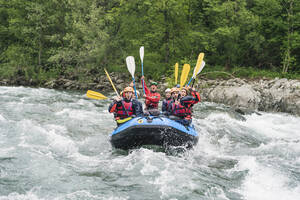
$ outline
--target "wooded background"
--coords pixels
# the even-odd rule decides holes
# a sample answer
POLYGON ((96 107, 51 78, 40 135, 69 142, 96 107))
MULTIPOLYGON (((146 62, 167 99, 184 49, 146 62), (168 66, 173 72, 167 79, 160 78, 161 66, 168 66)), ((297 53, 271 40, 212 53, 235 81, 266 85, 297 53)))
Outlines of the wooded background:
POLYGON ((29 78, 44 79, 54 78, 64 74, 83 74, 89 71, 89 75, 103 73, 103 66, 110 71, 119 71, 126 70, 125 58, 131 54, 135 57, 138 74, 140 71, 139 46, 145 46, 144 72, 147 76, 158 78, 163 74, 171 74, 175 63, 189 63, 193 68, 200 52, 205 52, 205 60, 209 68, 222 67, 227 70, 234 68, 240 68, 275 71, 282 74, 300 74, 300 0, 147 0, 21 0, 0 0, 0 78, 21 75, 25 75, 29 78))

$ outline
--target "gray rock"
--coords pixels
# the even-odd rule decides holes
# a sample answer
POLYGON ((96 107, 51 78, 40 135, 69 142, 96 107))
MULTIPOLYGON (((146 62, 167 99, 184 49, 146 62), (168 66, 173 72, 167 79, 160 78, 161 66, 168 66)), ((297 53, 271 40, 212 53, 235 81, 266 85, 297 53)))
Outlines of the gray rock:
POLYGON ((233 79, 226 81, 202 81, 198 86, 203 89, 201 91, 201 96, 203 100, 226 104, 238 109, 256 110, 267 111, 286 112, 294 114, 300 115, 300 80, 293 80, 281 79, 277 78, 272 80, 247 81, 240 79, 233 79))
POLYGON ((119 84, 124 83, 124 80, 120 79, 117 79, 116 82, 116 84, 119 84))
POLYGON ((211 100, 218 103, 223 103, 232 106, 236 108, 246 108, 250 109, 255 110, 258 108, 258 104, 260 101, 261 97, 259 93, 254 90, 253 89, 250 85, 244 85, 242 86, 235 86, 231 87, 225 86, 218 86, 211 91, 208 97, 211 100))

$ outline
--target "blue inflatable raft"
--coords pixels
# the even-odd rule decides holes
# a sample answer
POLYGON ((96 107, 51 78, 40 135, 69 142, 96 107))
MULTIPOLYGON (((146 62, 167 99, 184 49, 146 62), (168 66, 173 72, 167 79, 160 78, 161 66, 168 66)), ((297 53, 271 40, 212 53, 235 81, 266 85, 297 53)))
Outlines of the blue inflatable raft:
POLYGON ((138 117, 134 118, 127 122, 119 126, 114 130, 110 136, 110 140, 113 147, 126 150, 140 147, 144 145, 156 145, 164 147, 169 146, 184 146, 190 148, 198 142, 198 135, 193 125, 187 126, 182 125, 182 124, 163 116, 150 116, 146 117, 138 117))

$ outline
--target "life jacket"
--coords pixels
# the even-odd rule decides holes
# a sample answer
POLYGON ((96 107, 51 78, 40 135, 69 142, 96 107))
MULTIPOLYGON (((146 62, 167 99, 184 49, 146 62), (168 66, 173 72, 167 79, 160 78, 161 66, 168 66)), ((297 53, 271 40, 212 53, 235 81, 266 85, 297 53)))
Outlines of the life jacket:
POLYGON ((195 104, 201 101, 201 98, 199 93, 195 91, 192 91, 191 94, 195 99, 193 103, 191 104, 195 104))
MULTIPOLYGON (((146 98, 145 100, 146 108, 149 109, 155 108, 156 109, 158 108, 159 100, 158 102, 154 102, 146 98)), ((150 98, 154 97, 158 98, 160 97, 159 93, 155 92, 155 93, 150 92, 147 96, 152 97, 150 98)))
POLYGON ((132 105, 133 105, 132 101, 128 102, 127 102, 123 100, 121 102, 122 104, 116 107, 115 114, 116 114, 115 117, 117 119, 123 119, 128 117, 132 115, 133 115, 133 109, 132 105))
POLYGON ((179 117, 183 117, 189 119, 191 119, 191 113, 192 113, 191 109, 184 106, 180 104, 176 105, 175 103, 172 103, 172 114, 179 117))
POLYGON ((163 104, 167 106, 165 108, 166 110, 167 111, 168 111, 170 104, 172 100, 172 98, 168 98, 170 99, 165 99, 163 103, 163 104))

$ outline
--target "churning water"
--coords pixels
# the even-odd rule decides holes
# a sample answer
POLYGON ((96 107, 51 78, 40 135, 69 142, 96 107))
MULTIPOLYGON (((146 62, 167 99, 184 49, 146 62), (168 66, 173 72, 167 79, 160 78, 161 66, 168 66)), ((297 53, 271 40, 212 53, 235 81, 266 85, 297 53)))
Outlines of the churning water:
POLYGON ((172 155, 150 149, 143 148, 126 152, 112 149, 108 137, 115 127, 113 116, 106 111, 110 100, 97 101, 85 98, 85 94, 55 90, 18 87, 0 87, 0 200, 130 200, 168 199, 172 200, 209 199, 223 200, 227 199, 264 200, 300 200, 300 117, 279 113, 259 113, 242 116, 225 106, 206 102, 196 105, 194 110, 195 116, 193 121, 199 134, 199 142, 194 149, 178 155, 172 155))

